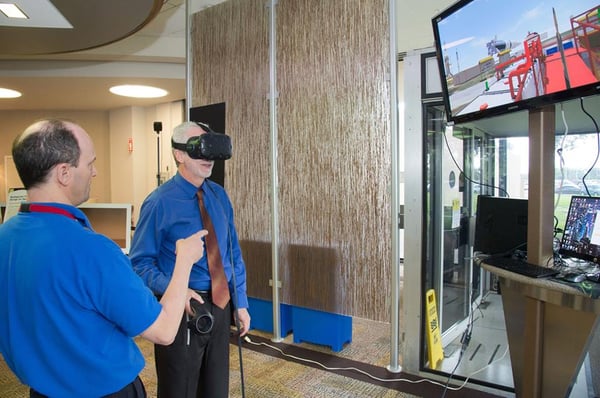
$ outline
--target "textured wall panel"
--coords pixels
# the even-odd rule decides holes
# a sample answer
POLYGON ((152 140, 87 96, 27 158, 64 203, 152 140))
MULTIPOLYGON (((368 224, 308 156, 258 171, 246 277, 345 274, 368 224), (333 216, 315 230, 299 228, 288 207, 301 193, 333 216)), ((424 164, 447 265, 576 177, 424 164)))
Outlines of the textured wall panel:
MULTIPOLYGON (((389 320, 390 272, 390 202, 389 49, 387 0, 280 0, 277 5, 278 149, 280 240, 280 270, 282 301, 290 304, 377 320, 389 320)), ((234 157, 226 166, 226 185, 236 209, 238 227, 248 268, 248 291, 255 297, 269 298, 270 257, 270 167, 267 94, 269 89, 268 50, 268 10, 264 1, 231 0, 195 15, 193 23, 193 107, 223 101, 227 103, 227 133, 233 135, 234 157)))
POLYGON ((194 15, 192 22, 192 107, 222 102, 226 102, 226 133, 231 136, 233 145, 233 158, 225 162, 225 186, 231 198, 234 207, 238 232, 245 255, 249 276, 248 285, 249 291, 254 297, 271 298, 271 289, 268 284, 271 275, 270 250, 271 234, 270 184, 271 180, 268 95, 269 89, 268 38, 268 16, 264 0, 227 1, 194 15))
POLYGON ((290 267, 284 278, 284 300, 289 303, 373 319, 386 319, 389 311, 390 226, 389 221, 389 189, 390 179, 388 54, 389 50, 387 0, 280 0, 277 18, 279 113, 279 173, 281 177, 281 226, 282 262, 290 267))

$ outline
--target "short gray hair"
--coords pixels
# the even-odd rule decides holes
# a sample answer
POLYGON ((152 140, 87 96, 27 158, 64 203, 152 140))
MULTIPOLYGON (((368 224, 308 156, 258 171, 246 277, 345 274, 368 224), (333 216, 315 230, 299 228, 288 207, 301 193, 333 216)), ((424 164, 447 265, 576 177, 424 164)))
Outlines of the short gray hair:
POLYGON ((191 121, 187 121, 180 124, 174 128, 172 136, 172 140, 177 143, 186 143, 187 141, 186 133, 190 128, 195 127, 203 127, 195 122, 191 121))
MULTIPOLYGON (((186 121, 176 126, 173 130, 172 141, 176 143, 183 143, 183 144, 187 143, 187 139, 186 134, 189 129, 193 127, 200 127, 206 131, 206 130, 202 125, 192 121, 186 121)), ((177 166, 180 164, 178 162, 174 152, 176 148, 172 148, 172 154, 177 166)))

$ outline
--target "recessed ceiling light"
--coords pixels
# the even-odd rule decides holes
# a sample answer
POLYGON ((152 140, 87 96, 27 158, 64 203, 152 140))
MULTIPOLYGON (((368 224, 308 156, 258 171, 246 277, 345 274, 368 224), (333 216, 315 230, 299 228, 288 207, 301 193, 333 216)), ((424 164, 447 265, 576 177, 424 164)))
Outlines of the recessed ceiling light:
POLYGON ((28 19, 28 16, 21 11, 18 6, 12 3, 0 3, 0 11, 9 18, 28 19))
POLYGON ((0 98, 16 98, 21 97, 22 94, 19 92, 15 90, 3 88, 0 88, 0 98))
POLYGON ((157 98, 165 96, 169 93, 165 90, 151 86, 137 85, 122 85, 118 86, 114 86, 109 89, 111 93, 122 96, 138 98, 157 98))

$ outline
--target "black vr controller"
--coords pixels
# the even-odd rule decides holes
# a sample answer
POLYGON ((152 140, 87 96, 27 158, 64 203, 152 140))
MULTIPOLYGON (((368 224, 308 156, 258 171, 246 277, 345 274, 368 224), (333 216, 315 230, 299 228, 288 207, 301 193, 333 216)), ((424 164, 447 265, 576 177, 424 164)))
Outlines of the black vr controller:
POLYGON ((224 134, 215 132, 207 125, 198 123, 207 132, 198 136, 190 137, 186 143, 178 143, 171 140, 172 147, 186 152, 192 159, 217 160, 226 160, 231 158, 232 154, 232 145, 230 137, 224 134))

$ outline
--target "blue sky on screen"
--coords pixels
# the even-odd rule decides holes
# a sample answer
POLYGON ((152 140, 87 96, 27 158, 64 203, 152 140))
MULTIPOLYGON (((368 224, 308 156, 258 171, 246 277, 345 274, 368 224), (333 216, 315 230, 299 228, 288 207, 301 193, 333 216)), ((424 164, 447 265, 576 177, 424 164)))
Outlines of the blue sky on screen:
POLYGON ((488 56, 486 43, 494 39, 512 43, 512 47, 516 50, 522 50, 523 42, 529 32, 536 32, 542 35, 542 39, 556 36, 552 8, 556 11, 558 26, 560 31, 564 32, 571 29, 570 17, 596 7, 600 7, 600 0, 562 0, 542 1, 520 0, 475 0, 440 22, 438 27, 441 41, 444 48, 444 54, 450 58, 452 73, 456 72, 457 62, 461 70, 477 64, 479 60, 488 56))

